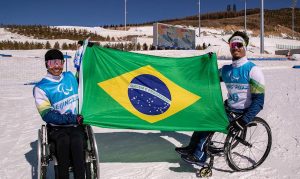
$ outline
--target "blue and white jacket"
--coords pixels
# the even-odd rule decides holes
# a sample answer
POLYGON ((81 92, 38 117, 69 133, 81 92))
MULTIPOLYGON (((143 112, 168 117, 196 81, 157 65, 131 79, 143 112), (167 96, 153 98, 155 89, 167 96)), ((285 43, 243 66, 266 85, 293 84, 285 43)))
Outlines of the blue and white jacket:
POLYGON ((78 111, 78 86, 75 76, 70 72, 64 72, 59 76, 54 76, 49 73, 38 83, 37 83, 33 89, 33 93, 38 111, 45 122, 51 125, 56 126, 72 126, 77 124, 76 118, 78 111))
POLYGON ((241 58, 241 59, 233 61, 231 65, 224 65, 220 70, 221 79, 225 82, 226 87, 228 91, 228 105, 230 108, 239 110, 244 112, 243 120, 248 123, 263 109, 264 101, 265 83, 264 76, 260 68, 253 63, 248 61, 246 57, 241 58))

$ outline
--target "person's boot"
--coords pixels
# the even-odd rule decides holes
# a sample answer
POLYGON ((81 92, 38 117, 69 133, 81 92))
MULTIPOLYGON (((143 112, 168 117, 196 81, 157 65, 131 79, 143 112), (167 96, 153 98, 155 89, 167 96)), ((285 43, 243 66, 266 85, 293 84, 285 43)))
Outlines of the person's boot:
POLYGON ((175 150, 176 152, 182 155, 187 155, 193 153, 193 149, 189 146, 185 146, 187 147, 176 147, 175 150))
POLYGON ((190 164, 195 164, 201 166, 205 165, 206 157, 205 157, 201 160, 199 160, 196 156, 192 154, 187 154, 189 155, 181 155, 181 158, 186 162, 190 164))

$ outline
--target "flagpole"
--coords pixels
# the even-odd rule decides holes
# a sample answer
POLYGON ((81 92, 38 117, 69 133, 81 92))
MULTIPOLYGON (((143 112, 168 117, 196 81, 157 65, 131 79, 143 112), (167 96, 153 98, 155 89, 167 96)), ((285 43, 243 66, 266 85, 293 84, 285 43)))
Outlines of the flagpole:
POLYGON ((83 49, 80 57, 79 79, 78 90, 78 95, 79 99, 78 104, 78 113, 80 114, 82 109, 83 93, 83 82, 84 84, 83 77, 83 72, 82 63, 81 63, 85 52, 86 50, 86 48, 89 42, 90 37, 89 37, 84 41, 83 45, 83 49))
POLYGON ((65 59, 66 63, 66 73, 68 70, 67 68, 68 64, 67 66, 68 62, 68 55, 66 51, 66 61, 65 59))

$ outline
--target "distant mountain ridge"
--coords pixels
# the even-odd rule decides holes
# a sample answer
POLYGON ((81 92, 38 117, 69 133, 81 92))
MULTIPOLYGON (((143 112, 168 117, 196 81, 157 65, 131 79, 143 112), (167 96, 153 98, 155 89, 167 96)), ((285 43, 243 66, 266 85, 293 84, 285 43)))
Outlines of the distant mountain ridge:
MULTIPOLYGON (((234 12, 230 11, 207 13, 201 15, 201 27, 218 28, 226 30, 235 30, 244 29, 244 10, 234 12)), ((292 8, 284 8, 280 9, 272 10, 264 9, 264 15, 265 31, 266 35, 281 35, 281 33, 292 35, 292 8)), ((259 33, 260 25, 260 8, 254 9, 247 9, 247 30, 253 31, 254 35, 259 33)), ((168 24, 188 26, 198 27, 199 24, 198 19, 198 14, 193 16, 188 16, 183 18, 169 19, 158 21, 159 22, 168 24)), ((295 36, 300 37, 300 8, 295 8, 295 19, 294 24, 295 36)), ((135 24, 135 26, 144 25, 150 25, 156 22, 153 21, 140 24, 135 24)))

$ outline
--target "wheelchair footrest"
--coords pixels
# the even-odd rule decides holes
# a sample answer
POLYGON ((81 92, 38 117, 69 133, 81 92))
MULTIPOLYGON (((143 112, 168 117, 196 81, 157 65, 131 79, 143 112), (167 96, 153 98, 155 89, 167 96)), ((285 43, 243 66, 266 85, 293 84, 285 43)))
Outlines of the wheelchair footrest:
POLYGON ((224 152, 224 150, 220 148, 218 148, 211 146, 213 147, 209 147, 208 149, 208 153, 209 152, 212 154, 218 154, 224 152))

